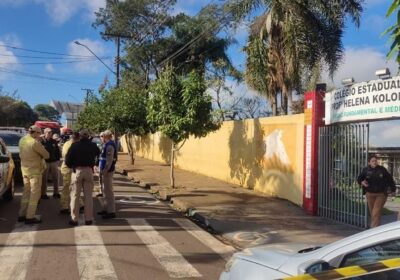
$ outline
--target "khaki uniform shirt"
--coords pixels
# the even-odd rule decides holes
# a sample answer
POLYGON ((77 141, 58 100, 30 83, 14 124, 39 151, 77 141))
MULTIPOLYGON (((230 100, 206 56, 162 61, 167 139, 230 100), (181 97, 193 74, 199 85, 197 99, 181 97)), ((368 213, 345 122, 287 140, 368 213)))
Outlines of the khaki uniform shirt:
POLYGON ((46 167, 45 159, 49 159, 49 154, 43 146, 39 141, 34 139, 29 133, 20 139, 19 144, 19 152, 21 160, 21 168, 23 176, 36 175, 41 175, 46 167))
POLYGON ((72 169, 68 168, 65 163, 65 158, 74 140, 70 139, 66 142, 65 142, 62 148, 62 155, 63 161, 61 167, 61 173, 64 174, 72 173, 72 169))

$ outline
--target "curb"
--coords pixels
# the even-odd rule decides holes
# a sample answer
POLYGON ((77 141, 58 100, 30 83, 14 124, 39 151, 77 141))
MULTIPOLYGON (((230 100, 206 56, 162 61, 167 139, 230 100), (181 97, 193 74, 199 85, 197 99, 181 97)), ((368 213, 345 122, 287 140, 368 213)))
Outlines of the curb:
POLYGON ((183 201, 178 198, 174 198, 172 194, 167 187, 159 185, 156 183, 143 182, 138 178, 136 178, 135 182, 131 172, 127 172, 125 169, 117 168, 117 171, 126 176, 136 185, 147 190, 151 194, 159 199, 163 201, 170 201, 170 206, 175 210, 185 215, 189 218, 201 224, 210 232, 216 233, 215 229, 213 228, 211 220, 202 214, 197 211, 193 206, 188 203, 183 201))

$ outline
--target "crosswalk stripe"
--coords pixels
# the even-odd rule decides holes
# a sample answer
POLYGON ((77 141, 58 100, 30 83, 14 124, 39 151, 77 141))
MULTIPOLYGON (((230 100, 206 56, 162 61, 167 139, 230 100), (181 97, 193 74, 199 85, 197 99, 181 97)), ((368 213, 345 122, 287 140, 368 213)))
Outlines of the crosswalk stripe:
POLYGON ((199 277, 203 276, 189 263, 186 260, 176 249, 149 224, 147 223, 145 219, 140 219, 128 218, 127 220, 131 227, 136 233, 142 241, 146 245, 153 255, 163 267, 171 278, 180 278, 199 277))
POLYGON ((17 224, 15 228, 9 235, 7 239, 4 247, 0 253, 0 275, 1 279, 8 280, 24 280, 29 266, 29 262, 32 254, 35 238, 37 231, 38 225, 33 225, 17 224))
POLYGON ((224 244, 218 240, 213 236, 199 227, 188 219, 173 219, 174 223, 175 222, 189 233, 205 245, 221 256, 224 260, 228 261, 231 257, 234 252, 235 254, 235 249, 231 246, 224 244))
POLYGON ((81 226, 75 227, 75 241, 77 253, 77 261, 80 279, 89 280, 104 279, 111 280, 118 279, 106 248, 97 226, 91 225, 93 226, 81 226))

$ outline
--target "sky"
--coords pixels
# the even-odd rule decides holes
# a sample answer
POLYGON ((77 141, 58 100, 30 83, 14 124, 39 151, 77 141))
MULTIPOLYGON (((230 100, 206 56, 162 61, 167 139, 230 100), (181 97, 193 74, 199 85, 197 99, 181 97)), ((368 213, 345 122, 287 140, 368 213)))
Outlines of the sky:
MULTIPOLYGON (((92 27, 94 12, 105 5, 105 0, 0 0, 0 86, 7 92, 16 92, 21 99, 27 101, 32 107, 38 104, 49 104, 51 100, 82 102, 86 93, 84 89, 97 90, 107 76, 111 85, 115 84, 115 75, 95 58, 85 47, 75 44, 75 40, 87 46, 111 68, 115 68, 113 63, 116 52, 115 44, 101 39, 99 31, 92 27)), ((333 80, 325 75, 323 81, 338 87, 342 79, 352 77, 358 82, 375 79, 374 73, 377 69, 388 67, 396 74, 397 65, 393 61, 387 62, 385 57, 389 47, 386 37, 382 37, 381 33, 394 22, 394 18, 387 20, 385 14, 392 0, 366 0, 360 28, 356 28, 352 22, 348 22, 343 39, 345 50, 345 57, 333 80)), ((374 145, 387 146, 400 146, 400 129, 393 130, 393 127, 400 128, 400 122, 378 122, 371 125, 371 141, 374 145)), ((244 23, 236 32, 237 44, 231 46, 228 53, 236 66, 243 70, 245 55, 242 51, 247 35, 247 27, 244 23)), ((193 15, 203 6, 211 2, 216 3, 220 0, 178 0, 173 13, 182 12, 193 15)), ((242 92, 248 91, 244 85, 235 85, 235 91, 242 92)))

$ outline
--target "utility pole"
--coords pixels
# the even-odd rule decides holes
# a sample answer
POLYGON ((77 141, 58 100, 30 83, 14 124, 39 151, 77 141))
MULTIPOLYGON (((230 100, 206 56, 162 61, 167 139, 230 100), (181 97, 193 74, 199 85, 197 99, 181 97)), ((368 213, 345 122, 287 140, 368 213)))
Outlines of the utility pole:
POLYGON ((117 54, 115 63, 116 65, 116 86, 118 89, 120 82, 120 52, 121 38, 129 39, 133 39, 135 37, 120 34, 106 33, 104 33, 103 36, 111 38, 116 38, 117 48, 117 54))
POLYGON ((88 102, 89 94, 92 94, 93 93, 93 89, 85 88, 80 89, 87 92, 86 93, 85 103, 87 106, 88 102))

